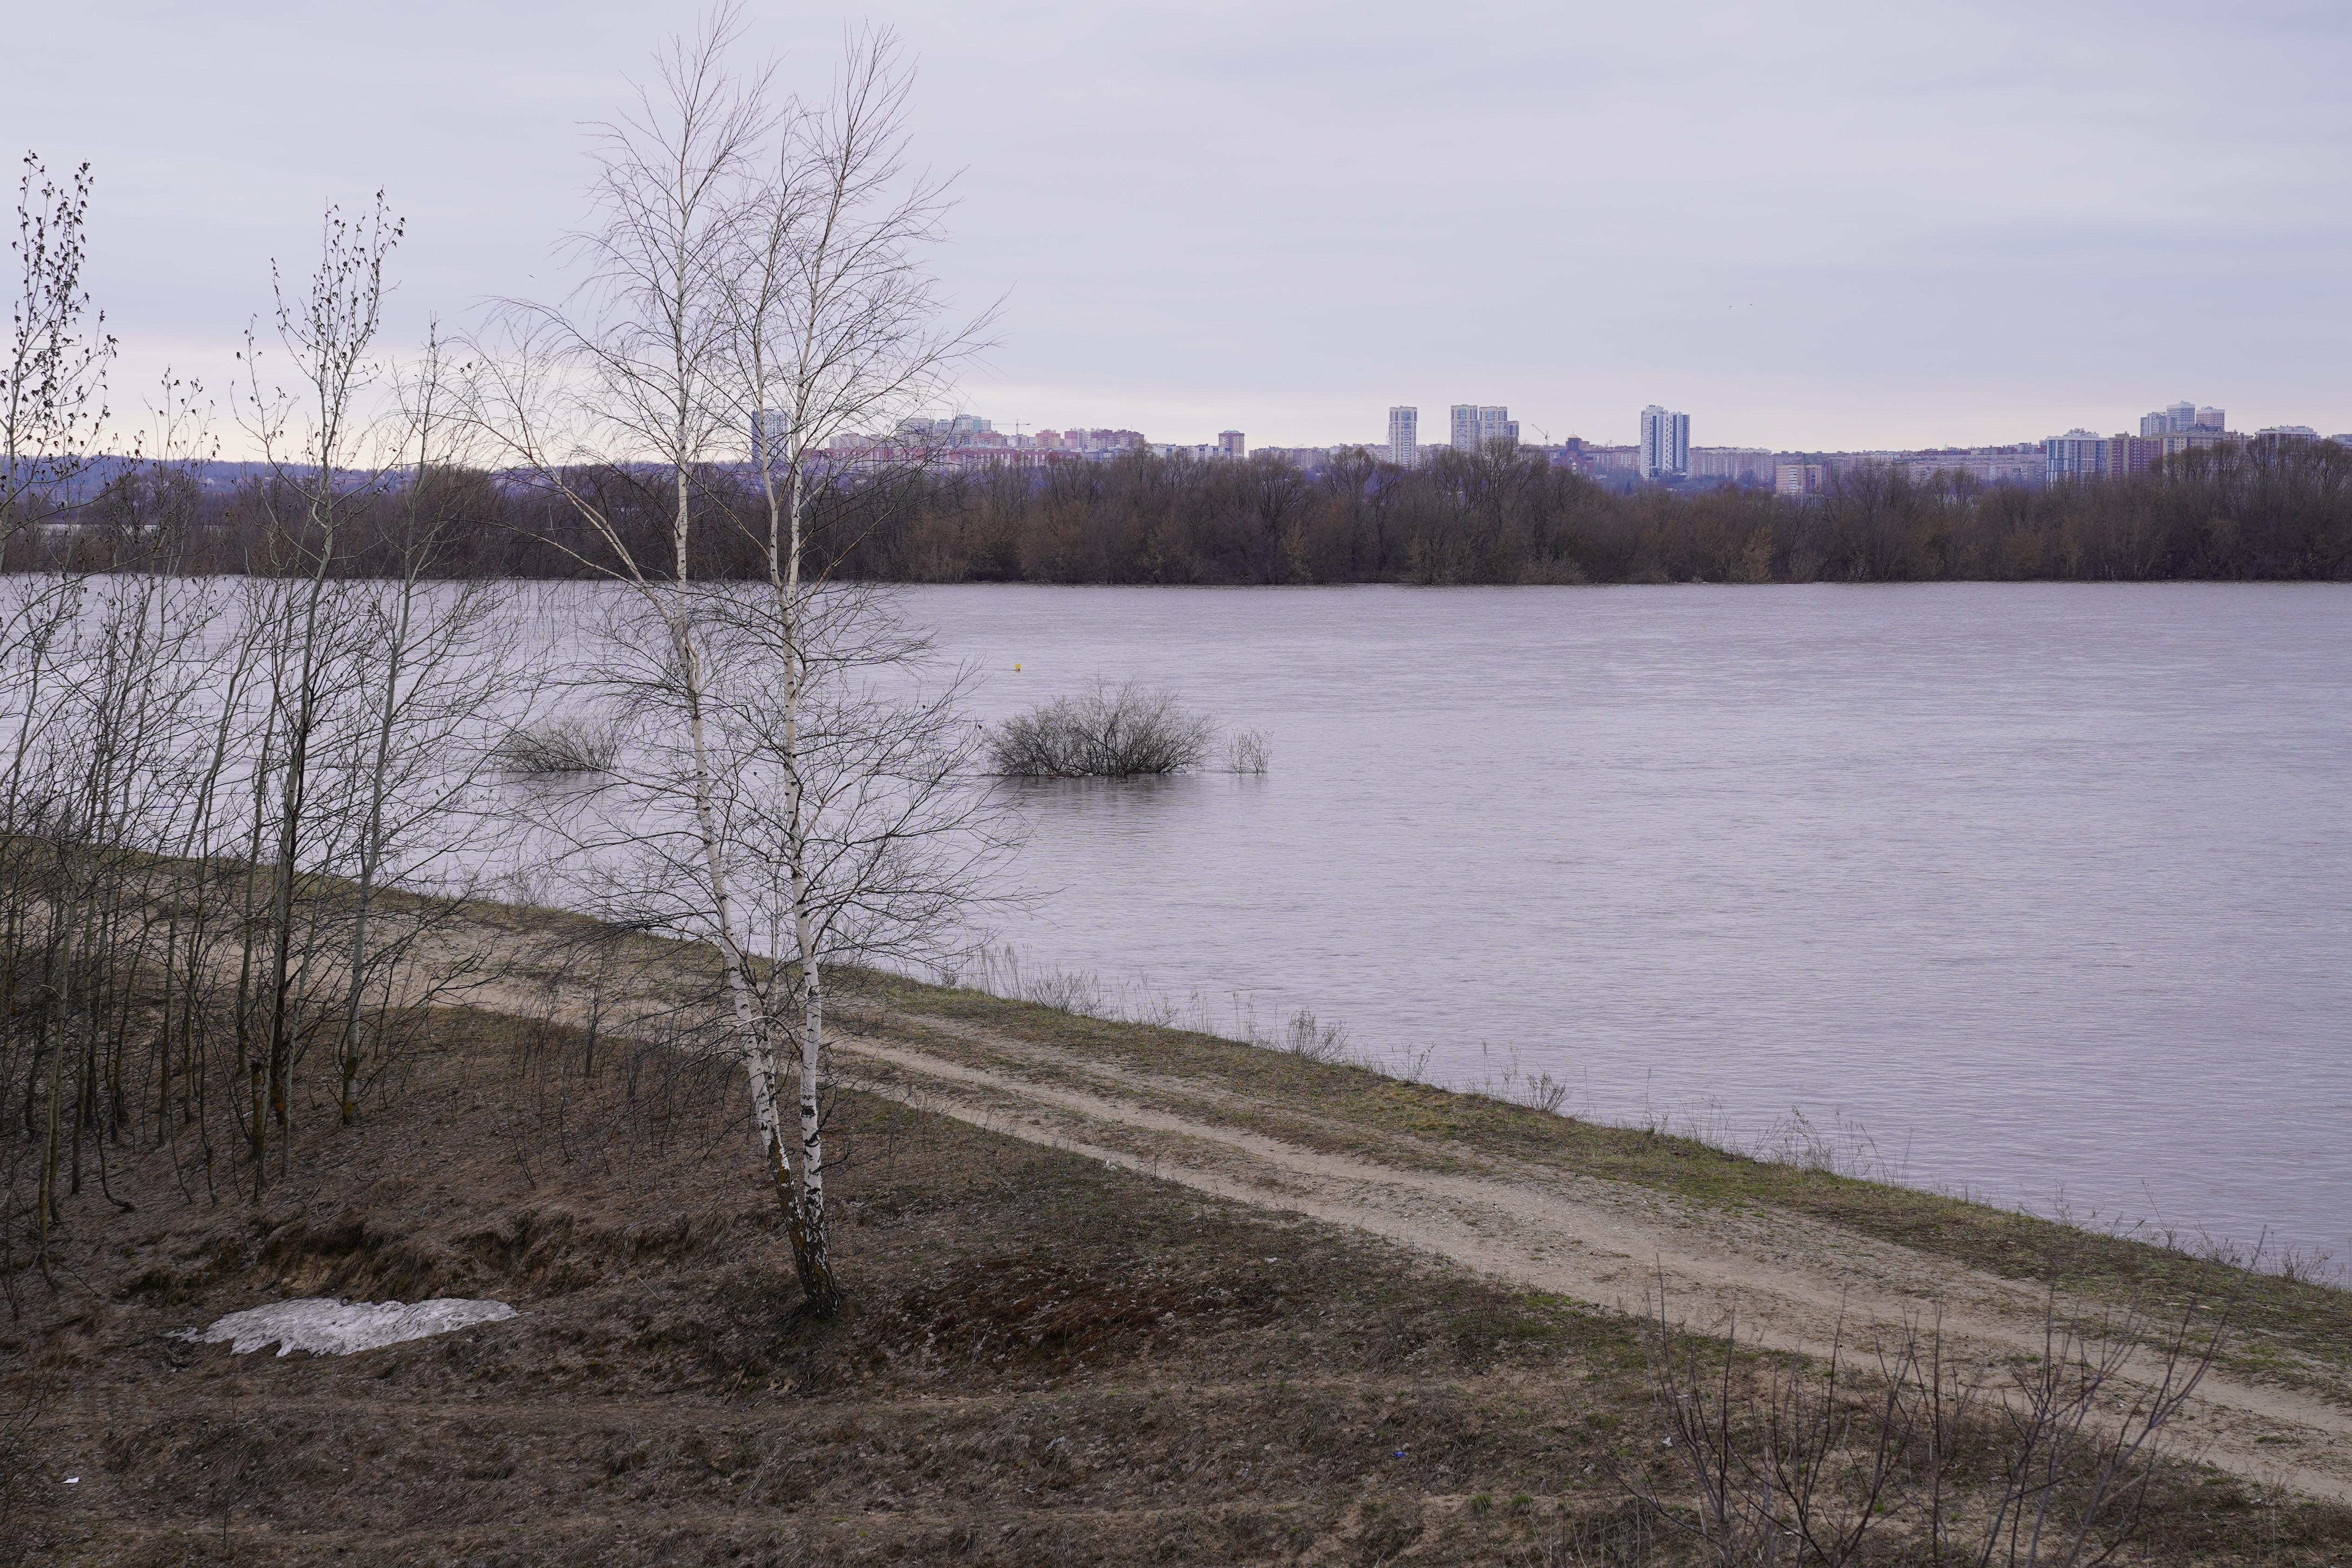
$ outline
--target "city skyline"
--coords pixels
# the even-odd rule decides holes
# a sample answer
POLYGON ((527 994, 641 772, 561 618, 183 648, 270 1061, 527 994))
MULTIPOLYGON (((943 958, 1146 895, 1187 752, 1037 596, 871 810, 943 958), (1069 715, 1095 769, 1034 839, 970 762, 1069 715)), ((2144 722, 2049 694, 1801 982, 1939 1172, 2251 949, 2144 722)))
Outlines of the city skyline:
MULTIPOLYGON (((1032 437, 992 433, 990 420, 970 416, 902 422, 898 434, 928 440, 965 430, 971 439, 949 439, 940 456, 952 466, 987 465, 1003 459, 1031 467, 1081 457, 1101 459, 1129 451, 1213 461, 1271 457, 1318 473, 1345 452, 1367 452, 1401 468, 1419 467, 1439 452, 1472 453, 1503 442, 1611 488, 1647 485, 1756 488, 1797 500, 1820 496, 1842 475, 1867 467, 1886 468, 1918 483, 1938 485, 1960 478, 1983 486, 2101 481, 2147 473, 2168 459, 2201 448, 2242 447, 2251 441, 2289 442, 2327 440, 2352 448, 2352 432, 2326 437, 2307 424, 2266 426, 2251 433, 2229 429, 2226 407, 2181 400, 2139 416, 2140 434, 2105 434, 2080 426, 2038 440, 1998 444, 1852 449, 1695 445, 1690 415, 1653 403, 1638 410, 1638 438, 1633 446, 1575 437, 1526 444, 1506 405, 1448 404, 1445 442, 1418 442, 1419 405, 1391 405, 1385 442, 1248 446, 1243 432, 1227 428, 1212 443, 1167 443, 1130 431, 1041 431, 1032 437)), ((863 462, 877 450, 850 442, 863 462)))
MULTIPOLYGON (((1702 443, 1694 432, 1703 429, 1688 413, 1650 404, 1623 416, 1632 428, 1552 431, 1528 427, 1509 416, 1509 405, 1448 402, 1444 440, 1429 443, 1419 439, 1419 404, 1393 404, 1388 406, 1384 437, 1322 437, 1305 441, 1257 440, 1246 449, 1364 448, 1405 464, 1438 447, 1468 451, 1499 437, 1532 447, 1579 442, 1591 448, 1629 450, 1648 457, 1654 414, 1676 422, 1664 431, 1671 448, 1661 472, 1691 472, 1691 454, 1703 451, 1848 454, 1999 451, 2064 438, 2098 439, 2128 438, 2135 425, 2141 438, 2216 435, 2338 437, 2323 426, 2305 421, 2284 421, 2238 432, 2228 426, 2226 406, 2183 401, 2114 422, 2115 429, 2088 427, 2079 419, 2039 435, 2019 432, 1996 441, 1926 440, 1896 446, 1819 440, 1777 444, 1713 436, 1702 443)), ((1242 434, 1227 426, 1212 441, 1171 443, 1126 430, 1151 446, 1215 447, 1235 456, 1225 438, 1242 434)), ((1034 434, 1051 434, 1057 426, 1024 420, 1014 423, 1034 434)), ((949 426, 945 417, 908 422, 909 426, 949 426)), ((1100 427, 1082 419, 1067 426, 1074 432, 1100 427)), ((992 428, 992 420, 977 419, 978 428, 992 428)), ((2174 440, 2171 450, 2188 444, 2174 440)))
MULTIPOLYGON (((2253 0, 2220 30, 2199 9, 2137 11, 2120 27, 2105 5, 1997 3, 1958 30, 1942 16, 1868 16, 1824 0, 1759 9, 1701 3, 1667 56, 1619 7, 1504 5, 1510 51, 1429 25, 1416 7, 1302 5, 1050 12, 1018 26, 983 12, 913 0, 891 15, 920 63, 916 153, 936 174, 961 172, 942 282, 965 312, 1004 305, 963 383, 970 405, 1203 438, 1236 426, 1270 444, 1364 439, 1363 387, 1470 388, 1558 437, 1622 429, 1626 388, 1663 387, 1705 427, 1771 446, 2015 442, 2066 430, 2094 409, 2151 406, 2144 388, 2209 387, 2245 426, 2352 427, 2352 323, 2326 307, 2352 238, 2352 106, 2335 87, 2352 65, 2352 16, 2338 8, 2253 0), (1442 287, 1474 255, 1496 280, 1434 312, 1391 307, 1442 287), (2031 176, 2055 148, 2106 177, 2060 186, 2031 176)), ((302 273, 327 200, 358 207, 380 186, 409 223, 386 328, 405 347, 501 298, 561 296, 571 283, 555 247, 583 220, 587 135, 667 33, 692 29, 699 5, 583 0, 562 29, 514 0, 421 0, 407 28, 383 30, 363 12, 304 14, 247 1, 221 10, 116 4, 106 16, 146 42, 117 72, 29 74, 12 98, 17 140, 61 167, 94 163, 90 288, 124 347, 115 402, 130 420, 164 365, 225 388, 247 321, 268 317, 270 258, 302 273), (220 94, 216 81, 331 74, 337 94, 220 94)), ((845 13, 754 18, 750 47, 780 54, 786 80, 812 79, 845 13)), ((55 7, 16 20, 25 58, 58 58, 86 43, 87 18, 55 7)), ((1384 401, 1443 410, 1445 399, 1390 393, 1384 401)))

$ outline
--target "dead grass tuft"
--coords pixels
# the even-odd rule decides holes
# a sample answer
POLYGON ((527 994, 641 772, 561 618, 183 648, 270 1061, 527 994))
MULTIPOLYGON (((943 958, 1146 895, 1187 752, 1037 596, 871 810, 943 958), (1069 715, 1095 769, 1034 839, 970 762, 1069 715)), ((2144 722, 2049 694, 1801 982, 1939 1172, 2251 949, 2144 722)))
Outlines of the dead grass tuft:
POLYGON ((1272 1308, 1261 1279, 1201 1281, 1185 1277, 1164 1261, 1116 1258, 1073 1265, 1030 1253, 979 1259, 905 1293, 891 1310, 885 1333, 895 1345, 919 1357, 973 1363, 1028 1352, 1056 1361, 1134 1352, 1165 1337, 1184 1319, 1217 1314, 1223 1328, 1237 1328, 1265 1321, 1272 1308))

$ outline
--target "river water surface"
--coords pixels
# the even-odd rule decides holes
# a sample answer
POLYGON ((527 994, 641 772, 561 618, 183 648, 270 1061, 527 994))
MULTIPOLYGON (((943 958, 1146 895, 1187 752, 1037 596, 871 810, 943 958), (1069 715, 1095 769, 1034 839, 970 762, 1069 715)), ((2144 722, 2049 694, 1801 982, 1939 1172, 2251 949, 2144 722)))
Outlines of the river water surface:
POLYGON ((1017 873, 1040 896, 1002 929, 1028 972, 1091 972, 1109 989, 1176 999, 1217 1025, 1272 1027, 1299 1006, 1346 1025, 1354 1047, 1458 1085, 1551 1074, 1580 1114, 1700 1127, 1735 1144, 1814 1137, 1879 1173, 2033 1209, 2352 1256, 2352 588, 2334 586, 1948 584, 1871 587, 1192 590, 964 586, 909 590, 904 608, 985 675, 978 704, 992 718, 1107 678, 1164 685, 1226 725, 1265 730, 1275 752, 1268 774, 1024 788, 1033 829, 1017 873))

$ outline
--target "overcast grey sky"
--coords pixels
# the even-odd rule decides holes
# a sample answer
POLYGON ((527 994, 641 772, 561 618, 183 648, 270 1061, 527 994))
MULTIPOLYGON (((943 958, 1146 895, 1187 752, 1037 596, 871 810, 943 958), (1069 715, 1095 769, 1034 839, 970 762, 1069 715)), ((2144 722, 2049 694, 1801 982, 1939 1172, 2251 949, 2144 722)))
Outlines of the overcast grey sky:
MULTIPOLYGON (((2079 423, 2109 433, 2177 397, 2226 405, 2237 428, 2291 422, 2352 431, 2346 264, 2352 248, 2352 6, 2336 0, 1906 3, 1486 4, 904 4, 864 11, 754 3, 751 47, 783 56, 786 80, 820 87, 847 19, 891 23, 919 58, 918 154, 963 175, 942 277, 967 304, 1007 296, 998 349, 967 378, 966 405, 1006 429, 1087 422, 1188 442, 1238 426, 1255 446, 1381 439, 1389 404, 1418 404, 1427 432, 1452 402, 1507 402, 1528 432, 1631 442, 1643 403, 1688 410, 1696 444, 1848 447, 2037 439, 2079 423)), ((163 363, 223 380, 246 318, 267 308, 269 258, 307 262, 323 201, 362 202, 380 184, 409 223, 394 328, 405 341, 432 311, 459 321, 489 296, 551 291, 551 243, 583 216, 583 124, 609 113, 663 34, 694 26, 700 8, 684 1, 88 4, 10 9, 6 138, 60 166, 87 157, 99 175, 90 282, 125 345, 115 402, 131 405, 163 363)))

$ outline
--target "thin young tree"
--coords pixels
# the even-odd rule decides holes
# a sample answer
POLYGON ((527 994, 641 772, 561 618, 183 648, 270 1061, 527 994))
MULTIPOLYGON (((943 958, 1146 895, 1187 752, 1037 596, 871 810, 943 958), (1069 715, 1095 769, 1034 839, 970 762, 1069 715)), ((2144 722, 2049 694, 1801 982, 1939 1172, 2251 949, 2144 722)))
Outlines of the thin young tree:
POLYGON ((945 184, 909 177, 907 114, 913 78, 889 29, 869 28, 850 35, 831 95, 821 104, 791 103, 778 118, 773 156, 742 201, 730 238, 739 248, 720 275, 735 429, 747 435, 760 508, 745 530, 761 559, 765 592, 730 605, 730 651, 764 679, 733 712, 781 792, 759 812, 761 868, 781 901, 773 921, 796 1027, 797 1177, 783 1155, 782 1129, 764 1130, 773 1179, 788 1187, 796 1263, 812 1301, 835 1295, 826 1240, 822 1106, 826 950, 869 953, 893 920, 843 920, 851 910, 898 917, 890 941, 933 929, 939 915, 976 886, 950 843, 973 851, 992 838, 949 782, 972 757, 950 721, 951 694, 908 705, 842 700, 833 688, 856 672, 907 668, 919 658, 870 589, 841 590, 814 552, 812 494, 834 476, 818 470, 819 456, 844 435, 892 429, 944 393, 952 368, 975 347, 986 320, 950 328, 921 252, 939 240, 945 184), (898 787, 865 794, 843 784, 887 777, 898 787))
POLYGON ((244 997, 241 1020, 257 1007, 259 1039, 249 1066, 250 1095, 246 1128, 259 1192, 270 1129, 289 1127, 298 1040, 298 994, 310 953, 300 943, 298 906, 328 824, 327 801, 314 794, 314 763, 322 740, 352 696, 347 674, 359 628, 348 581, 345 531, 380 476, 363 471, 370 458, 365 396, 378 376, 385 262, 403 234, 378 195, 372 212, 355 220, 331 206, 323 219, 320 262, 300 295, 277 286, 277 338, 299 384, 297 391, 262 390, 259 347, 249 331, 246 360, 250 428, 271 469, 260 494, 272 527, 268 543, 279 574, 262 607, 269 621, 270 711, 261 755, 275 766, 255 769, 255 848, 268 839, 267 876, 266 950, 244 997))
POLYGON ((116 348, 82 281, 92 173, 85 162, 60 183, 37 153, 26 153, 20 174, 16 237, 10 244, 18 268, 6 361, 0 364, 0 560, 17 540, 57 514, 65 503, 61 493, 89 462, 97 437, 106 423, 105 376, 116 348))
POLYGON ((635 723, 622 763, 578 801, 564 828, 580 849, 604 858, 603 897, 636 923, 699 938, 715 950, 730 1034, 807 1303, 821 1314, 839 1306, 824 1215, 822 953, 831 941, 875 951, 931 931, 974 886, 969 873, 990 838, 962 790, 972 734, 955 714, 954 682, 918 690, 903 678, 923 646, 889 624, 869 595, 827 595, 807 564, 814 454, 826 436, 933 391, 953 344, 928 331, 929 291, 913 254, 931 232, 937 193, 886 197, 900 170, 905 82, 886 34, 854 39, 841 91, 825 110, 768 107, 766 69, 739 79, 726 65, 740 29, 732 9, 662 57, 656 82, 599 146, 600 226, 578 242, 592 279, 567 309, 511 306, 506 342, 484 359, 479 415, 518 464, 585 523, 597 552, 578 557, 629 590, 611 626, 606 692, 635 723), (719 529, 758 540, 768 578, 761 593, 697 581, 707 535, 719 529), (613 498, 665 488, 668 522, 659 557, 643 547, 613 498), (755 446, 761 516, 729 510, 725 467, 755 446), (796 1078, 800 1126, 788 1129, 782 1106, 796 1078))
POLYGON ((723 848, 709 725, 710 668, 694 575, 697 479, 724 455, 729 416, 719 275, 739 247, 734 239, 749 163, 772 122, 764 74, 747 83, 730 70, 727 58, 743 31, 736 9, 719 10, 698 37, 674 39, 629 110, 598 133, 595 226, 574 236, 570 247, 587 273, 582 287, 562 307, 513 300, 500 315, 505 339, 482 355, 477 410, 480 426, 585 525, 597 552, 582 563, 627 587, 641 625, 657 631, 650 668, 615 671, 616 694, 639 720, 666 727, 655 750, 683 758, 675 789, 644 785, 658 805, 674 807, 698 851, 687 868, 693 897, 646 919, 711 942, 720 962, 758 1128, 779 1161, 773 1043, 752 1001, 751 963, 723 848), (643 547, 613 497, 634 500, 655 485, 668 489, 667 524, 659 554, 643 547))
POLYGON ((346 1127, 357 1121, 371 1031, 380 1037, 395 998, 408 1009, 488 974, 492 955, 462 948, 425 969, 412 962, 436 927, 455 918, 463 890, 444 869, 477 845, 489 820, 474 796, 496 753, 491 713, 528 711, 537 683, 521 651, 509 589, 478 578, 443 583, 437 576, 455 547, 456 517, 445 503, 461 451, 451 443, 463 432, 448 408, 450 368, 436 331, 398 384, 402 453, 413 455, 399 483, 379 498, 375 570, 383 575, 361 595, 356 650, 358 701, 337 760, 349 798, 347 935, 336 1057, 339 1118, 346 1127), (382 894, 393 885, 432 886, 448 897, 385 910, 382 894))
POLYGON ((70 1005, 58 989, 68 919, 59 896, 56 830, 87 770, 76 765, 70 698, 83 684, 76 672, 84 581, 78 572, 42 572, 44 525, 57 519, 91 457, 105 419, 105 377, 115 347, 82 282, 91 175, 86 163, 60 182, 36 153, 26 154, 20 174, 10 334, 0 373, 0 563, 36 569, 10 579, 0 609, 0 711, 8 726, 0 760, 0 1067, 24 1089, 19 1111, 25 1142, 11 1140, 0 1180, 0 1284, 13 1280, 15 1224, 25 1211, 18 1179, 37 1130, 34 1206, 42 1247, 54 1215, 68 1063, 60 1027, 70 1005))

